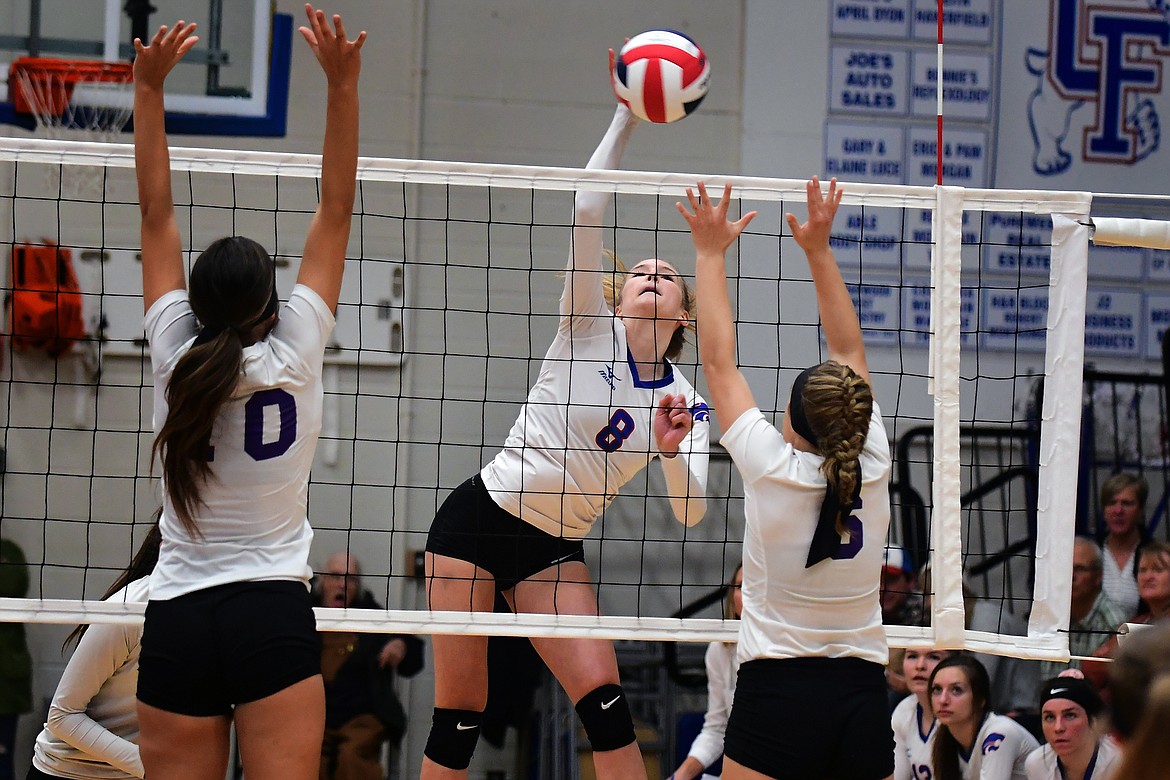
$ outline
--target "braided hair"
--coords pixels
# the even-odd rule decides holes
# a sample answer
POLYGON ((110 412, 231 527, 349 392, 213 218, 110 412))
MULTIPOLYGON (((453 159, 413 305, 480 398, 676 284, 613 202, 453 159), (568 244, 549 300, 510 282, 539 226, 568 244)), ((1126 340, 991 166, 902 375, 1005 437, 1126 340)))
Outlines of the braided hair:
POLYGON ((844 521, 853 508, 853 500, 861 481, 860 457, 866 441, 874 404, 872 391, 868 382, 847 365, 831 360, 821 364, 812 371, 802 389, 803 411, 810 427, 815 434, 819 453, 823 456, 821 470, 831 488, 839 499, 840 510, 836 519, 836 528, 839 534, 845 531, 844 521))

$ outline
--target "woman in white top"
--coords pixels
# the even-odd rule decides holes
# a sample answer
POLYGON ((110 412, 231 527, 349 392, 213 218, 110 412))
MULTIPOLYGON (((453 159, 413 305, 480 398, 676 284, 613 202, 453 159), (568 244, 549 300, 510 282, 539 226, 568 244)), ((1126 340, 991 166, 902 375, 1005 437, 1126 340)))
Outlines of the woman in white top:
POLYGON ((1047 744, 1027 757, 1024 765, 1028 780, 1111 780, 1120 763, 1121 754, 1113 740, 1105 734, 1101 716, 1105 713, 1105 705, 1095 688, 1079 676, 1079 670, 1073 670, 1044 683, 1041 692, 1041 724, 1047 744))
POLYGON ((727 293, 724 254, 755 214, 750 212, 734 223, 727 218, 731 187, 715 205, 702 184, 687 193, 691 210, 678 206, 689 223, 697 253, 701 359, 715 408, 725 428, 722 440, 744 480, 745 514, 743 613, 739 644, 740 672, 726 738, 723 778, 781 777, 791 780, 846 776, 860 780, 886 778, 893 771, 893 747, 884 671, 889 656, 880 611, 879 586, 890 513, 888 486, 890 452, 885 427, 870 388, 865 349, 857 315, 828 240, 841 196, 835 178, 824 195, 816 177, 807 183, 808 219, 803 225, 791 213, 786 216, 795 240, 807 256, 830 360, 805 370, 793 384, 782 433, 765 419, 736 363, 735 328, 727 293))
POLYGON ((932 777, 931 764, 931 750, 936 723, 931 703, 929 684, 930 675, 938 664, 952 654, 950 650, 907 648, 904 653, 902 666, 904 678, 911 694, 901 700, 892 713, 891 718, 895 747, 894 780, 928 780, 932 777))
POLYGON ((317 777, 325 712, 319 646, 309 593, 311 529, 306 518, 307 482, 321 424, 323 354, 335 320, 356 185, 360 52, 365 34, 348 41, 340 18, 305 6, 309 25, 299 28, 323 69, 328 84, 319 204, 308 230, 296 284, 286 304, 280 307, 273 260, 257 242, 239 236, 215 240, 193 263, 188 284, 171 189, 171 173, 164 121, 163 86, 168 73, 196 41, 191 24, 159 29, 147 47, 136 39, 134 141, 141 218, 143 293, 154 380, 154 455, 160 456, 163 488, 162 544, 145 616, 138 685, 141 758, 151 780, 202 778, 220 780, 226 772, 232 724, 250 780, 307 780, 317 777))
MULTIPOLYGON (((78 644, 65 669, 50 705, 45 726, 36 739, 28 780, 47 778, 73 778, 77 780, 122 780, 145 777, 137 743, 139 734, 135 695, 138 675, 138 660, 142 630, 139 624, 94 624, 80 626, 66 640, 67 645, 76 638, 78 644)), ((114 602, 146 602, 149 594, 149 577, 158 559, 161 537, 157 521, 150 529, 128 567, 108 589, 102 599, 114 602)))
MULTIPOLYGON (((737 657, 736 643, 722 642, 711 642, 707 648, 705 662, 708 685, 708 703, 701 731, 692 743, 687 756, 671 776, 669 780, 692 780, 699 777, 716 777, 703 773, 723 755, 726 729, 734 695, 739 664, 737 657)), ((742 611, 743 568, 741 564, 733 576, 725 602, 724 618, 733 620, 740 619, 742 611)))
POLYGON ((931 701, 938 724, 932 751, 933 780, 1026 780, 1024 766, 1027 756, 1038 747, 1038 743, 1028 731, 1011 719, 992 711, 990 699, 990 682, 986 670, 978 660, 967 654, 956 654, 945 659, 936 666, 930 678, 931 701))
MULTIPOLYGON (((656 257, 640 261, 625 275, 603 271, 603 219, 611 196, 605 192, 581 191, 576 194, 572 243, 560 305, 561 322, 537 379, 501 451, 479 473, 452 491, 433 520, 426 546, 428 604, 433 610, 492 612, 498 591, 517 613, 597 615, 597 600, 581 542, 622 486, 654 460, 660 460, 675 518, 689 527, 704 515, 708 451, 708 407, 672 363, 683 347, 693 305, 685 280, 672 265, 656 257), (619 276, 618 295, 608 301, 603 278, 619 276)), ((532 638, 533 645, 574 703, 592 747, 599 778, 645 775, 628 705, 620 686, 613 642, 589 638, 532 638)), ((435 708, 421 772, 423 778, 465 778, 478 737, 487 694, 487 637, 438 635, 434 636, 435 708)), ((638 119, 619 103, 610 126, 586 167, 616 168, 638 119)))

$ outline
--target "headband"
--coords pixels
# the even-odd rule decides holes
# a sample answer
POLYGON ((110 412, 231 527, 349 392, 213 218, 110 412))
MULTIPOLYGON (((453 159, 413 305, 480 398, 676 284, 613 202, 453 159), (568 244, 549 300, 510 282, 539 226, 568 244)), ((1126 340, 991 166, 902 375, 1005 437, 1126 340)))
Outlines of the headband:
POLYGON ((1090 717, 1095 717, 1103 711, 1105 707, 1104 702, 1094 687, 1085 680, 1073 677, 1056 677, 1046 682, 1041 693, 1041 707, 1050 700, 1057 699, 1063 699, 1071 701, 1082 707, 1090 717))
POLYGON ((818 438, 811 428, 804 410, 803 390, 812 373, 820 366, 814 366, 806 369, 797 377, 793 384, 790 396, 789 406, 790 424, 796 433, 807 440, 816 448, 820 449, 818 438))

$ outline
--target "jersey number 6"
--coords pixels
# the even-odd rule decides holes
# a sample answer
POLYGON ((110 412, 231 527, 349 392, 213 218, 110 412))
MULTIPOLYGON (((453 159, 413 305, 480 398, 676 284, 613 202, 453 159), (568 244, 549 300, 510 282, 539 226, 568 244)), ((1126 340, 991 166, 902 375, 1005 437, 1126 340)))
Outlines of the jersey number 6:
MULTIPOLYGON (((849 534, 849 541, 843 541, 838 548, 830 557, 834 560, 848 560, 854 558, 860 551, 863 545, 863 526, 861 521, 856 515, 851 513, 846 519, 844 525, 849 534)), ((855 509, 859 509, 863 506, 859 497, 855 509)))

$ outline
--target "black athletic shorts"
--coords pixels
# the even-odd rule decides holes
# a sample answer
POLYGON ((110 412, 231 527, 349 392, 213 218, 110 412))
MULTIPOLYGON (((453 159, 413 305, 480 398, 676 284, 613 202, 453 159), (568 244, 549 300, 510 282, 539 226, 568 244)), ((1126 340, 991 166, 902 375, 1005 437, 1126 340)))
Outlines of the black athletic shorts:
POLYGON ((426 551, 469 562, 486 570, 494 577, 497 591, 507 591, 522 581, 556 564, 572 561, 585 562, 582 540, 553 536, 517 518, 497 505, 479 477, 475 475, 456 488, 444 502, 437 513, 427 538, 426 551))
POLYGON ((894 747, 883 666, 856 658, 758 659, 741 664, 725 739, 725 756, 752 770, 787 780, 881 780, 894 772, 894 747))
POLYGON ((200 590, 168 600, 148 602, 140 654, 137 696, 140 701, 168 712, 196 716, 229 715, 234 705, 259 700, 321 672, 321 649, 308 589, 300 581, 264 581, 231 583, 200 590))

